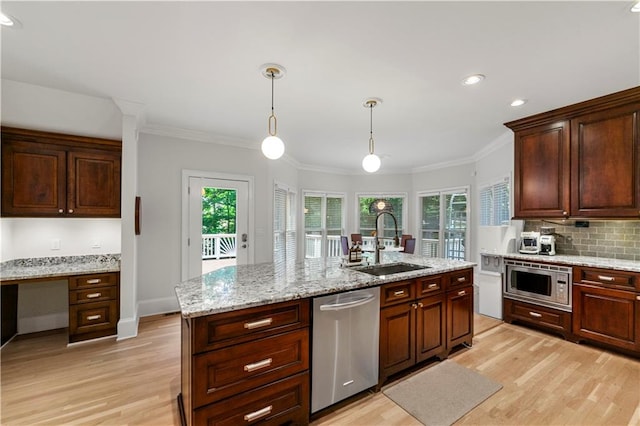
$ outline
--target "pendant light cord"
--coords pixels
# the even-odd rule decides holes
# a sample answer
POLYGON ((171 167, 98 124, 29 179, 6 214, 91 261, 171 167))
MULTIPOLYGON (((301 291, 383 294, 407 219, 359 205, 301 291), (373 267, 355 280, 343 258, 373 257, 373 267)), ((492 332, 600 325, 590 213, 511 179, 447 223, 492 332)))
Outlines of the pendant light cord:
POLYGON ((270 69, 271 81, 271 114, 268 119, 268 132, 270 136, 276 136, 277 132, 277 120, 274 111, 274 71, 270 69), (273 131, 272 128, 272 121, 273 123, 273 131))
POLYGON ((374 152, 374 144, 372 126, 372 112, 373 106, 374 104, 370 102, 369 104, 370 110, 370 129, 369 148, 369 154, 373 154, 374 152))

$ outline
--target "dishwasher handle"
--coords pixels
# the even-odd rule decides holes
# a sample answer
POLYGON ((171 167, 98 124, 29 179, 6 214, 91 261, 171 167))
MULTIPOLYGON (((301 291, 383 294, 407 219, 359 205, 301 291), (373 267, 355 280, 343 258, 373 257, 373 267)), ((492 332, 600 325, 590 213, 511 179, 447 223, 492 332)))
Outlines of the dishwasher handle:
POLYGON ((370 294, 364 297, 347 302, 331 304, 326 304, 320 305, 320 311, 337 311, 341 310, 348 309, 359 306, 364 305, 372 301, 376 296, 370 294))

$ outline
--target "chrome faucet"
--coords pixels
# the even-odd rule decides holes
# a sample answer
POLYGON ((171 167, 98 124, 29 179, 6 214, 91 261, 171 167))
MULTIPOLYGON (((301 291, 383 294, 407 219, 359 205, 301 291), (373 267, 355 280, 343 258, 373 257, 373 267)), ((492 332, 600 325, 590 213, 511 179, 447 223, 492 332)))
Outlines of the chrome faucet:
POLYGON ((378 229, 378 219, 381 215, 386 214, 390 215, 393 219, 395 228, 394 247, 399 247, 398 229, 396 217, 391 213, 387 211, 383 211, 378 213, 375 220, 376 226, 376 230, 374 239, 375 251, 374 264, 380 264, 380 250, 384 250, 386 246, 379 244, 378 229))

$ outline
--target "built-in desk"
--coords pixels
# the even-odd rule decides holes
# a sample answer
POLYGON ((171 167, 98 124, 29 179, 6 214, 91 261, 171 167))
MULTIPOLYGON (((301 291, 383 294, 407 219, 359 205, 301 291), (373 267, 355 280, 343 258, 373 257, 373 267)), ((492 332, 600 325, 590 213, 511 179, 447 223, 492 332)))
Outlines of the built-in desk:
POLYGON ((0 269, 1 307, 2 311, 1 344, 5 343, 17 333, 17 317, 18 285, 55 280, 64 280, 68 281, 69 301, 69 343, 117 334, 119 315, 119 288, 120 254, 110 255, 94 255, 17 259, 1 263, 0 269))

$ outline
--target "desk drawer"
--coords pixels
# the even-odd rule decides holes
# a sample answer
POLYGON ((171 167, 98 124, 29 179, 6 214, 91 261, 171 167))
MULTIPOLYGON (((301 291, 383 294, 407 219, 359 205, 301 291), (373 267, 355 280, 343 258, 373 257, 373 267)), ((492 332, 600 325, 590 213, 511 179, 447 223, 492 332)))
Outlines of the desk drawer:
POLYGON ((397 304, 403 302, 411 301, 416 298, 415 293, 415 280, 406 280, 383 285, 381 288, 381 297, 380 306, 384 307, 397 304))
POLYGON ((449 273, 449 280, 447 290, 454 288, 468 286, 473 284, 473 269, 471 268, 462 270, 456 271, 449 273))
POLYGON ((118 305, 116 300, 110 301, 87 303, 69 306, 69 334, 71 335, 94 332, 113 329, 117 326, 118 314, 118 305))
POLYGON ((305 425, 309 423, 309 374, 305 372, 289 378, 257 388, 230 398, 223 401, 205 406, 194 411, 192 424, 196 425, 221 426, 234 426, 246 424, 275 425, 305 425))
POLYGON ((308 298, 296 301, 287 302, 228 312, 200 317, 194 319, 194 353, 217 349, 239 343, 289 331, 308 326, 310 322, 310 311, 308 298))
POLYGON ((117 286, 112 286, 108 287, 105 287, 80 290, 71 290, 69 293, 69 304, 72 305, 80 303, 88 303, 109 300, 114 300, 118 299, 118 290, 117 286))
POLYGON ((69 290, 75 289, 92 288, 109 286, 118 284, 119 273, 106 273, 104 274, 95 274, 74 276, 69 278, 69 290))
POLYGON ((417 279, 417 296, 418 298, 431 295, 431 294, 439 292, 443 289, 443 275, 435 275, 433 276, 429 276, 417 279))
POLYGON ((269 337, 246 343, 201 354, 194 357, 192 375, 194 408, 226 398, 235 394, 247 391, 293 374, 309 369, 309 333, 307 328, 269 337))

